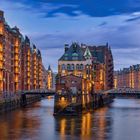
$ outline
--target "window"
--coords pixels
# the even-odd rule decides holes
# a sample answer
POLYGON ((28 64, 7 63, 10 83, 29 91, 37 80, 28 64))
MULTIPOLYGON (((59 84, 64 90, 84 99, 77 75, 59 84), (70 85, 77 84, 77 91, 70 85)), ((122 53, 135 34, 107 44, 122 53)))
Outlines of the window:
POLYGON ((75 51, 72 55, 72 60, 78 60, 78 55, 75 51))
POLYGON ((73 56, 72 59, 73 60, 78 60, 78 57, 77 56, 73 56))
POLYGON ((62 64, 62 70, 65 70, 65 64, 62 64))
POLYGON ((68 57, 66 56, 63 58, 66 60, 68 60, 68 57))
POLYGON ((77 64, 76 67, 77 70, 79 70, 79 64, 77 64))
POLYGON ((83 70, 83 64, 80 65, 80 70, 83 70))
POLYGON ((65 84, 65 81, 63 80, 61 80, 61 84, 65 84))
POLYGON ((76 82, 74 81, 70 82, 73 84, 76 82))
POLYGON ((70 64, 67 64, 67 70, 70 70, 70 64))
POLYGON ((71 65, 71 70, 74 70, 74 64, 71 65))

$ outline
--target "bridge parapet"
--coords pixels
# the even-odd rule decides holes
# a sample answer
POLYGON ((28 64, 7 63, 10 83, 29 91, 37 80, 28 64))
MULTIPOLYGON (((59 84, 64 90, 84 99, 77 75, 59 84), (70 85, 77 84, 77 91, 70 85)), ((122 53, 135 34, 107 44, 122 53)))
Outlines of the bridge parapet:
POLYGON ((122 94, 128 93, 126 94, 132 94, 132 93, 136 94, 140 94, 140 90, 139 89, 129 88, 118 88, 116 89, 112 89, 104 92, 104 93, 108 93, 113 94, 114 93, 115 94, 119 93, 119 94, 123 93, 122 94))
POLYGON ((36 95, 34 94, 43 95, 54 95, 55 93, 55 91, 53 90, 39 89, 35 89, 37 90, 31 90, 27 91, 29 90, 19 91, 18 94, 25 94, 36 95))

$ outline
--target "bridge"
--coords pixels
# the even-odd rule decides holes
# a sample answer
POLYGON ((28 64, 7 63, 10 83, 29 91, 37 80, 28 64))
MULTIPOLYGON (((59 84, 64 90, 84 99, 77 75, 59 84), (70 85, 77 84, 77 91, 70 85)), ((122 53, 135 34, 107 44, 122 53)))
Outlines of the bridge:
POLYGON ((105 94, 108 94, 114 97, 135 97, 140 98, 140 90, 132 88, 127 87, 124 87, 120 88, 112 89, 110 90, 102 92, 105 94))
POLYGON ((51 96, 55 95, 55 91, 53 90, 39 89, 35 89, 37 90, 33 90, 27 91, 29 90, 25 91, 20 91, 16 94, 20 96, 20 102, 21 106, 25 106, 31 102, 37 101, 41 99, 43 97, 51 96))

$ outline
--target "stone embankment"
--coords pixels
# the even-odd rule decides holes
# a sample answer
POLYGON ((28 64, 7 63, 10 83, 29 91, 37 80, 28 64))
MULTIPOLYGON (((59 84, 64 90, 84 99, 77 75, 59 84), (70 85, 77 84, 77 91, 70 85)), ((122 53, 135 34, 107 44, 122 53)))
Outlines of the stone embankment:
POLYGON ((78 115, 85 112, 90 111, 92 111, 96 109, 104 106, 110 104, 113 100, 113 98, 107 94, 103 94, 97 93, 99 94, 83 94, 75 95, 69 94, 61 95, 63 94, 59 95, 55 95, 54 108, 54 114, 55 116, 60 115, 78 115))
POLYGON ((40 100, 41 100, 41 96, 39 95, 23 95, 25 94, 21 95, 17 94, 13 94, 11 95, 5 95, 0 97, 0 113, 16 109, 17 108, 23 107, 27 105, 31 104, 40 100))

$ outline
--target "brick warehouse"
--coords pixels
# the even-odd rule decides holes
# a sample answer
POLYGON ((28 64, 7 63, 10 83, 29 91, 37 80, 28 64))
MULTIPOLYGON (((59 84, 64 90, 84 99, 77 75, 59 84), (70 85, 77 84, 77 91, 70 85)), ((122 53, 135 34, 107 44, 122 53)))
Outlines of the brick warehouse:
POLYGON ((127 68, 123 68, 122 70, 115 71, 114 74, 114 87, 116 88, 127 87, 131 88, 140 89, 140 64, 136 64, 138 65, 133 65, 127 68))
POLYGON ((4 14, 1 10, 0 12, 0 92, 16 92, 20 90, 24 90, 39 89, 43 87, 43 68, 41 53, 36 47, 35 45, 31 46, 29 38, 26 35, 25 39, 17 27, 12 28, 8 25, 6 21, 5 22, 4 14))
MULTIPOLYGON (((82 79, 87 81, 87 84, 83 84, 83 86, 81 86, 85 88, 81 88, 81 92, 85 92, 88 93, 92 91, 94 89, 95 92, 97 92, 101 90, 105 90, 112 89, 114 85, 113 84, 113 71, 114 67, 113 63, 113 59, 110 47, 107 44, 103 46, 89 46, 82 44, 80 45, 76 43, 71 43, 73 44, 69 47, 66 43, 65 47, 65 51, 62 57, 59 59, 58 64, 58 70, 57 83, 57 87, 56 85, 57 90, 62 91, 64 84, 67 85, 67 82, 73 82, 70 80, 64 80, 63 77, 66 76, 72 75, 80 77, 82 79), (62 85, 62 89, 61 87, 62 85)), ((76 90, 76 88, 78 92, 79 87, 74 86, 70 85, 73 87, 69 87, 69 90, 76 90)))

